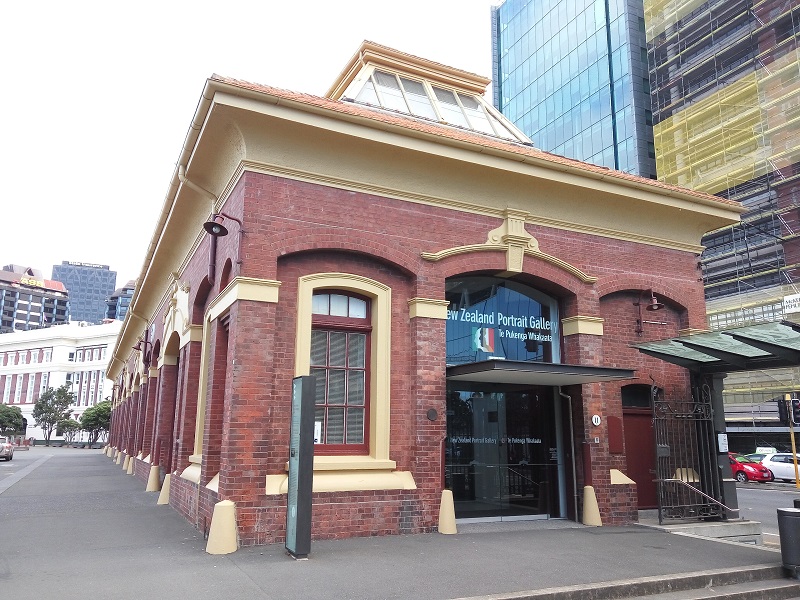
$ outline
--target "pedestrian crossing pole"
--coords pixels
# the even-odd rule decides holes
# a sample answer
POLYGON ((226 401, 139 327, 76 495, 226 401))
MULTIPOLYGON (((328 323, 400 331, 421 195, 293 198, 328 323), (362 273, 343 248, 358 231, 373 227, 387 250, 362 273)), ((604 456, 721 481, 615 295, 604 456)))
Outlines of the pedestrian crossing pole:
POLYGON ((787 393, 784 397, 787 404, 787 411, 790 435, 794 468, 796 488, 800 489, 800 475, 798 472, 798 465, 795 440, 793 424, 793 408, 792 395, 787 393))

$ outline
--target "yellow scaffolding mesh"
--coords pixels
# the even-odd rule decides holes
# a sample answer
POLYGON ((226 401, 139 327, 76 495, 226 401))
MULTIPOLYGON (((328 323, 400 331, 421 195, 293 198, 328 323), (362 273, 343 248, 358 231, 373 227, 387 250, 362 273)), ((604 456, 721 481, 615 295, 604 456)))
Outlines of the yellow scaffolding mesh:
POLYGON ((766 66, 760 64, 758 69, 677 113, 653 127, 659 180, 713 194, 749 181, 800 161, 800 49, 794 49, 766 66))

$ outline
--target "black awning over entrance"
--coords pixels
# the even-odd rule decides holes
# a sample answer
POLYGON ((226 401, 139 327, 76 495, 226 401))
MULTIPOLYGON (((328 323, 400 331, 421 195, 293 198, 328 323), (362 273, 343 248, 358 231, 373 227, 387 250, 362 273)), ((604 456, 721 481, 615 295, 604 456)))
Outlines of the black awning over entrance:
POLYGON ((634 345, 640 352, 689 369, 694 372, 704 374, 725 373, 799 366, 800 362, 800 324, 786 321, 766 323, 721 331, 694 334, 634 345))
POLYGON ((562 386, 634 378, 634 370, 575 365, 517 361, 492 359, 484 361, 451 366, 447 367, 447 379, 451 381, 551 386, 562 386))

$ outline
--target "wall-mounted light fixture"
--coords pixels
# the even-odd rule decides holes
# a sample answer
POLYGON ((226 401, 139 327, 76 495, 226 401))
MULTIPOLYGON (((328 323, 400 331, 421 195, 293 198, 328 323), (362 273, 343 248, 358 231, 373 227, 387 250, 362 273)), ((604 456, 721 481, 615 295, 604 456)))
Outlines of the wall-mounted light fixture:
POLYGON ((147 348, 153 344, 146 339, 148 338, 144 338, 137 341, 137 343, 132 347, 135 351, 143 353, 143 361, 145 366, 149 368, 150 362, 150 353, 147 348))
POLYGON ((660 310, 664 308, 664 304, 658 301, 653 291, 651 290, 641 290, 637 301, 633 303, 637 308, 637 315, 635 331, 638 337, 643 334, 643 323, 666 324, 662 322, 650 321, 644 321, 642 315, 642 304, 645 293, 651 295, 644 309, 651 312, 660 310))
POLYGON ((229 232, 223 223, 227 219, 234 221, 239 225, 239 242, 237 248, 237 253, 236 264, 241 266, 242 262, 240 257, 242 241, 242 237, 245 232, 242 227, 242 222, 237 218, 229 215, 223 212, 212 213, 208 221, 203 224, 204 230, 209 233, 212 237, 209 258, 209 268, 208 275, 209 281, 213 283, 215 278, 216 250, 216 242, 217 238, 227 236, 229 232))

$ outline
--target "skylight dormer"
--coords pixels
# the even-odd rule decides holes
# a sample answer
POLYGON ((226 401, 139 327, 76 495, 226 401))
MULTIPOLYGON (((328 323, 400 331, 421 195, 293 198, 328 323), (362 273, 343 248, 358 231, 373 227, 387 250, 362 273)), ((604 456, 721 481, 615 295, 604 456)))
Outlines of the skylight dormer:
POLYGON ((403 114, 488 135, 530 144, 529 139, 486 101, 483 95, 490 80, 480 76, 399 52, 395 50, 365 41, 327 94, 329 98, 350 101, 369 107, 403 114))

